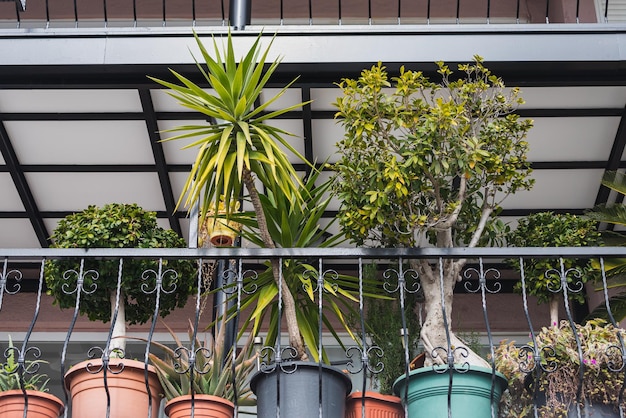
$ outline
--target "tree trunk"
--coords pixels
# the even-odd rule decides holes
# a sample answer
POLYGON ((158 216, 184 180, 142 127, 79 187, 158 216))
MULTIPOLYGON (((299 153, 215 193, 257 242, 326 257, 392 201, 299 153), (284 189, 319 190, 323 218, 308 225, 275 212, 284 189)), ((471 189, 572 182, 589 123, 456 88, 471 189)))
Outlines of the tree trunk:
MULTIPOLYGON (((125 307, 123 294, 120 295, 119 307, 112 330, 110 350, 110 357, 119 357, 125 352, 126 344, 125 333, 126 335, 126 330, 125 307)), ((111 313, 112 320, 115 314, 116 300, 116 292, 112 291, 110 294, 111 313)))
MULTIPOLYGON (((271 259, 274 282, 281 288, 282 296, 283 310, 288 332, 290 346, 296 350, 298 360, 306 361, 308 358, 303 339, 300 333, 297 321, 295 302, 294 298, 285 280, 280 278, 280 260, 276 259, 271 259)), ((248 169, 244 169, 242 179, 249 193, 256 215, 260 234, 266 248, 276 248, 268 229, 267 223, 257 189, 256 189, 252 175, 248 169)))
POLYGON ((559 320, 559 306, 560 298, 558 295, 554 295, 550 297, 549 304, 550 321, 550 325, 555 327, 558 326, 559 320))
POLYGON ((421 285, 424 292, 426 316, 420 333, 426 354, 425 366, 448 364, 450 362, 460 365, 467 363, 474 366, 491 367, 486 361, 467 347, 451 330, 451 319, 454 287, 458 276, 459 266, 448 260, 444 262, 443 291, 443 301, 440 283, 439 269, 420 268, 421 285), (445 321, 447 321, 447 334, 445 321), (443 309, 445 305, 445 314, 443 309))

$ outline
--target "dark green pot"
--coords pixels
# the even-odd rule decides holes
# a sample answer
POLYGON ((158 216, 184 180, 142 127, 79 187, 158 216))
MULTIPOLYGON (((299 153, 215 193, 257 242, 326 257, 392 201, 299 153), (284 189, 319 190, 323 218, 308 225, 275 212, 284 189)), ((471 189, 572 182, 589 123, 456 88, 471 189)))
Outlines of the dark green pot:
POLYGON ((448 397, 450 380, 452 376, 451 399, 451 405, 452 417, 475 418, 482 418, 497 417, 499 400, 507 385, 507 380, 502 374, 496 373, 494 377, 490 368, 472 367, 466 372, 453 371, 451 375, 445 366, 419 368, 410 372, 409 377, 403 376, 397 379, 393 386, 394 393, 407 402, 408 418, 448 418, 448 397), (408 384, 408 394, 404 392, 408 384), (492 399, 493 401, 493 416, 492 413, 492 399), (444 372, 439 374, 436 370, 444 372))

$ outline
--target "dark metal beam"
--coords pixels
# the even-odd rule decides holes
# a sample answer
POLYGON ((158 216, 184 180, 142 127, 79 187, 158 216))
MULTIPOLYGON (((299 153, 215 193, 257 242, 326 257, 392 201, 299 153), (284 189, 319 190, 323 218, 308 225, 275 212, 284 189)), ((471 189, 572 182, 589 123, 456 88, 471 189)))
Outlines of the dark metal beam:
MULTIPOLYGON (((626 107, 622 112, 620 121, 613 144, 605 168, 606 171, 613 171, 619 169, 622 161, 622 156, 626 147, 626 107)), ((610 193, 610 189, 604 186, 600 185, 595 202, 596 205, 600 204, 607 203, 610 193)))
MULTIPOLYGON (((314 158, 313 141, 314 139, 312 125, 312 112, 311 105, 312 104, 308 103, 303 106, 302 112, 302 116, 304 139, 304 155, 306 159, 310 162, 314 162, 315 156, 314 158)), ((311 99, 311 93, 310 88, 306 87, 301 89, 303 102, 309 102, 311 99)), ((310 168, 306 168, 307 175, 310 171, 310 168)))
POLYGON ((180 236, 182 236, 182 231, 179 219, 176 215, 176 202, 173 194, 171 182, 168 171, 158 126, 157 119, 149 89, 139 89, 140 100, 143 108, 151 146, 161 187, 163 197, 171 229, 175 231, 180 236))
POLYGON ((31 190, 29 186, 7 132, 2 119, 0 119, 0 150, 18 193, 41 247, 49 247, 49 234, 40 213, 31 190))

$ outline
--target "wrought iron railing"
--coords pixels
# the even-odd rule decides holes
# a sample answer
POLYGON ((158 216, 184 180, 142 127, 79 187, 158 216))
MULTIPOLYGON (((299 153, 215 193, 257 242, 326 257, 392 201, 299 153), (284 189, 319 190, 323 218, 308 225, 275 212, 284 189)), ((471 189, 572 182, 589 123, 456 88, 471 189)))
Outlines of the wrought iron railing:
MULTIPOLYGON (((409 260, 428 260, 433 266, 444 265, 444 260, 463 259, 468 262, 456 290, 470 305, 464 306, 464 320, 454 320, 456 326, 467 326, 468 312, 481 320, 472 322, 471 328, 482 336, 484 354, 494 368, 493 356, 502 335, 522 335, 531 341, 523 346, 518 369, 532 378, 556 372, 562 365, 553 362, 556 347, 546 346, 537 337, 537 330, 548 323, 546 316, 538 316, 530 299, 524 267, 530 260, 549 259, 556 261, 555 274, 561 284, 548 287, 553 294, 563 296, 561 310, 564 327, 574 329, 584 315, 576 311, 567 294, 588 292, 576 271, 564 269, 563 259, 595 259, 597 272, 595 284, 600 290, 600 299, 605 302, 610 323, 617 326, 610 303, 605 261, 626 256, 626 249, 615 247, 592 248, 374 249, 335 248, 331 249, 111 249, 68 250, 52 249, 0 249, 0 341, 4 364, 12 354, 17 353, 17 368, 8 370, 25 380, 38 367, 28 367, 29 361, 42 357, 41 337, 54 330, 62 347, 59 353, 43 359, 58 365, 52 384, 64 390, 59 394, 67 406, 65 416, 70 416, 72 401, 62 375, 73 368, 67 357, 80 333, 75 330, 80 305, 90 298, 102 280, 118 280, 117 297, 113 314, 117 315, 120 304, 120 282, 125 260, 140 258, 154 260, 154 268, 141 275, 141 288, 145 298, 134 302, 145 303, 150 300, 155 309, 147 327, 135 332, 141 342, 136 357, 147 368, 148 356, 162 335, 155 331, 160 299, 166 293, 174 292, 181 279, 167 264, 168 260, 191 260, 198 266, 191 306, 189 319, 203 329, 212 320, 202 317, 201 293, 206 291, 207 264, 222 260, 230 260, 223 269, 212 269, 211 277, 220 274, 224 280, 225 300, 230 300, 236 315, 228 323, 240 328, 251 311, 240 310, 242 298, 261 291, 255 280, 265 260, 306 260, 316 274, 301 291, 310 294, 321 313, 326 307, 329 294, 337 290, 332 281, 341 274, 354 278, 354 308, 359 318, 353 318, 355 340, 351 341, 331 360, 353 376, 353 390, 366 391, 384 363, 384 347, 372 345, 365 318, 364 265, 376 262, 380 273, 378 290, 392 303, 393 298, 403 306, 408 295, 420 290, 420 273, 406 265, 409 260), (54 319, 59 313, 46 296, 46 260, 77 259, 77 267, 64 273, 64 293, 75 300, 75 307, 60 331, 54 319), (119 260, 118 278, 98 277, 98 272, 85 268, 85 262, 103 259, 119 260), (519 260, 521 274, 514 273, 504 260, 519 260), (515 283, 521 285, 519 295, 508 295, 515 283), (23 319, 25 303, 32 312, 32 317, 23 319), (15 348, 9 349, 7 337, 14 334, 15 348), (16 329, 16 323, 29 324, 23 329, 16 329), (503 324, 499 319, 516 316, 503 324), (505 294, 508 302, 497 302, 505 294), (515 330, 502 328, 513 325, 515 330), (45 308, 45 318, 40 312, 45 308)), ((124 367, 113 361, 112 328, 98 334, 101 341, 91 341, 82 356, 103 361, 103 367, 86 366, 92 373, 117 374, 124 367)), ((289 371, 292 348, 279 331, 276 346, 255 348, 262 355, 256 362, 261 372, 283 368, 289 371)), ((620 335, 619 343, 604 349, 612 353, 596 353, 596 357, 588 359, 577 336, 580 375, 597 356, 611 356, 610 366, 602 373, 626 375, 626 347, 620 335)), ((451 354, 457 349, 449 344, 435 349, 445 360, 443 370, 453 379, 465 370, 451 354)), ((618 398, 612 398, 617 416, 624 417, 623 405, 624 383, 616 391, 618 398)), ((329 337, 327 325, 320 322, 317 349, 321 352, 329 337)), ((405 372, 409 371, 409 362, 413 356, 408 344, 404 344, 405 372)), ((115 402, 105 384, 106 403, 109 411, 115 402)), ((586 409, 575 405, 571 416, 586 416, 586 409)), ((193 345, 178 348, 192 356, 193 345)), ((529 416, 540 416, 535 402, 529 416)), ((235 416, 246 410, 235 403, 235 416)), ((449 417, 454 403, 452 395, 448 400, 449 417)), ((402 338, 407 342, 407 332, 403 329, 402 338)), ((318 402, 325 402, 321 390, 318 402)), ((582 382, 577 395, 581 400, 582 382)), ((403 308, 402 323, 407 324, 403 308)), ((280 319, 283 315, 278 303, 280 319)), ((319 416, 324 416, 320 405, 319 416)))
POLYGON ((621 7, 620 0, 456 0, 448 2, 429 0, 407 1, 398 0, 386 1, 364 0, 306 0, 298 2, 281 0, 251 2, 247 0, 184 1, 180 0, 75 0, 62 2, 49 0, 0 0, 0 24, 5 28, 120 27, 234 26, 240 28, 250 25, 419 25, 444 23, 448 24, 531 23, 604 23, 613 21, 613 10, 618 14, 621 7))

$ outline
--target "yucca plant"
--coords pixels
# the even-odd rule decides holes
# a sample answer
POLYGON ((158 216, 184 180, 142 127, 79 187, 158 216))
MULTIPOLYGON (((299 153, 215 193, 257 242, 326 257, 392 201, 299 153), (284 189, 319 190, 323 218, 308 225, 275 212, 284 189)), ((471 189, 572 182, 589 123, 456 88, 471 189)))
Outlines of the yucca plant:
MULTIPOLYGON (((225 219, 233 216, 231 201, 237 199, 246 192, 253 206, 258 229, 259 244, 266 248, 276 248, 275 238, 271 234, 263 207, 262 197, 255 184, 256 179, 265 187, 278 188, 292 205, 303 201, 301 181, 288 157, 287 151, 309 164, 285 138, 288 133, 269 124, 272 119, 301 107, 302 103, 275 110, 268 111, 269 107, 285 93, 295 80, 283 88, 273 97, 259 104, 260 95, 279 65, 279 59, 266 64, 269 48, 261 48, 262 33, 258 37, 252 46, 238 63, 236 59, 232 37, 229 32, 224 49, 220 48, 217 39, 213 38, 213 57, 206 49, 197 34, 193 34, 203 57, 204 65, 197 60, 197 68, 212 92, 207 91, 179 73, 171 71, 180 84, 152 78, 158 83, 170 89, 169 94, 178 100, 182 106, 201 113, 211 122, 207 124, 181 126, 172 130, 177 135, 168 139, 198 138, 187 147, 198 148, 197 156, 193 164, 178 203, 190 208, 199 203, 202 223, 211 206, 218 207, 221 203, 226 209, 225 219)), ((275 284, 282 286, 283 311, 287 322, 290 345, 296 350, 298 358, 306 360, 307 354, 302 334, 298 326, 296 307, 294 296, 286 281, 281 281, 279 275, 280 266, 277 259, 272 264, 272 276, 275 284)))
POLYGON ((24 365, 22 370, 16 358, 16 353, 19 350, 13 344, 9 335, 9 345, 4 353, 7 360, 2 366, 0 370, 0 392, 12 390, 34 390, 42 392, 48 392, 47 385, 50 379, 46 374, 37 372, 41 364, 46 364, 46 361, 38 359, 25 361, 24 365))
POLYGON ((233 356, 233 348, 225 347, 225 322, 222 322, 218 332, 211 341, 205 342, 200 341, 190 321, 189 338, 191 345, 188 350, 169 326, 165 325, 175 342, 177 348, 173 349, 159 342, 152 342, 166 353, 163 358, 153 353, 149 353, 149 358, 156 371, 168 401, 180 396, 198 394, 218 396, 233 402, 236 396, 238 405, 243 406, 255 404, 248 383, 248 377, 255 368, 255 361, 256 355, 253 351, 252 336, 250 336, 241 350, 233 356), (192 354, 194 358, 193 364, 190 360, 192 354))
MULTIPOLYGON (((278 188, 268 188, 266 195, 260 197, 270 235, 276 245, 283 248, 332 247, 344 240, 341 234, 333 235, 328 231, 333 222, 321 227, 322 217, 330 201, 327 193, 331 185, 330 181, 319 183, 320 171, 313 169, 297 192, 304 200, 287 196, 278 188)), ((322 361, 328 363, 329 359, 323 349, 320 358, 319 347, 319 309, 316 295, 317 279, 320 273, 317 264, 307 259, 284 259, 282 267, 283 280, 293 295, 297 309, 296 322, 305 344, 315 361, 322 361)), ((351 314, 356 315, 354 308, 358 300, 359 283, 357 277, 333 273, 324 275, 324 302, 322 317, 322 322, 341 345, 341 341, 333 324, 340 324, 344 331, 351 335, 352 331, 348 320, 351 314)), ((273 279, 273 266, 271 262, 266 262, 267 269, 256 277, 244 279, 244 287, 253 286, 257 288, 256 292, 245 294, 242 303, 242 310, 252 306, 252 312, 248 320, 253 323, 253 332, 257 333, 265 318, 271 324, 266 337, 266 345, 273 346, 278 336, 278 288, 273 279)), ((263 242, 258 233, 259 227, 257 219, 252 212, 236 214, 233 218, 242 225, 241 236, 254 244, 262 246, 263 242)), ((368 297, 377 293, 375 281, 364 281, 364 292, 368 297)))
MULTIPOLYGON (((617 322, 626 318, 626 258, 611 258, 604 260, 604 266, 608 280, 608 287, 612 289, 616 289, 618 293, 613 295, 609 301, 611 312, 617 322)), ((621 203, 598 205, 586 213, 588 217, 599 223, 604 223, 619 226, 626 226, 626 205, 621 203)), ((626 178, 624 173, 613 171, 605 173, 602 180, 602 185, 616 192, 623 197, 626 196, 626 178)), ((626 246, 626 238, 623 234, 609 230, 604 230, 602 234, 605 245, 620 246, 626 246)), ((589 315, 590 319, 598 317, 609 320, 608 312, 604 302, 589 315)), ((596 268, 600 268, 599 264, 596 262, 596 268)))

